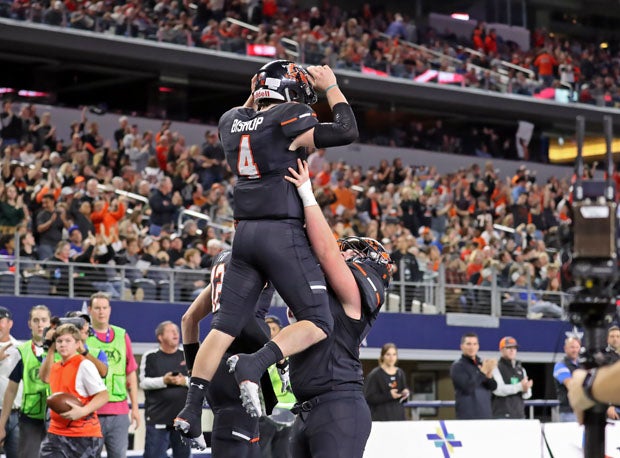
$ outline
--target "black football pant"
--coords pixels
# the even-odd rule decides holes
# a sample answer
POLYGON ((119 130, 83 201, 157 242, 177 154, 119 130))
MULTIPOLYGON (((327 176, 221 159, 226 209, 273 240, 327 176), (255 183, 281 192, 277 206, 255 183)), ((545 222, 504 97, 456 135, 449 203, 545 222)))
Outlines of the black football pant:
POLYGON ((334 391, 318 396, 303 404, 292 427, 291 440, 291 457, 296 458, 362 458, 366 443, 370 434, 372 422, 369 408, 361 391, 334 391))
POLYGON ((248 319, 254 315, 254 308, 260 293, 268 279, 292 311, 298 321, 309 320, 329 335, 333 328, 333 318, 329 308, 326 282, 322 271, 311 249, 301 221, 293 219, 285 220, 248 220, 240 221, 236 230, 230 264, 225 274, 222 287, 221 306, 213 321, 212 327, 233 336, 238 336, 248 319))

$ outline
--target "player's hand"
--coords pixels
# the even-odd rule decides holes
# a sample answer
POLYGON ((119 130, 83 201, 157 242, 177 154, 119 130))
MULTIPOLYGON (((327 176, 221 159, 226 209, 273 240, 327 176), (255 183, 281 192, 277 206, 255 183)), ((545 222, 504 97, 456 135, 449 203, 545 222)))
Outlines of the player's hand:
POLYGON ((251 80, 251 83, 250 94, 253 98, 253 93, 255 89, 257 78, 257 74, 254 74, 251 80))
POLYGON ((301 159, 297 159, 298 171, 291 167, 288 168, 288 172, 292 175, 283 177, 288 181, 294 184, 298 188, 302 186, 306 181, 309 181, 309 167, 307 161, 302 161, 301 159))
POLYGON ((335 75, 330 67, 326 65, 320 66, 310 66, 306 68, 308 72, 312 78, 313 87, 318 90, 324 91, 330 86, 337 84, 337 80, 335 75))
POLYGON ((0 446, 3 446, 6 438, 6 431, 4 426, 0 425, 0 446))
POLYGON ((587 374, 586 370, 578 369, 574 371, 568 384, 568 396, 570 403, 579 423, 583 425, 584 411, 594 406, 596 404, 586 396, 583 386, 583 382, 587 374))
POLYGON ((400 392, 401 398, 407 400, 410 394, 410 393, 409 389, 405 388, 400 392))
POLYGON ((393 399, 397 399, 401 398, 401 395, 399 391, 395 388, 394 388, 390 390, 390 393, 393 399))
POLYGON ((620 418, 620 416, 616 410, 616 407, 612 405, 613 406, 609 406, 607 410, 607 418, 614 420, 619 420, 620 418))
POLYGON ((66 419, 72 420, 76 420, 85 417, 87 414, 84 406, 81 406, 70 401, 65 401, 67 405, 71 406, 70 410, 59 415, 66 419))

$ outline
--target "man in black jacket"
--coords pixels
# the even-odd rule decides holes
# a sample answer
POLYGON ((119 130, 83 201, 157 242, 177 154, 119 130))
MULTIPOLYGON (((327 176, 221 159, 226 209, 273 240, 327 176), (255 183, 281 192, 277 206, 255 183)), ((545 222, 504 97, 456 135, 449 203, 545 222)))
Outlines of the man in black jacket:
POLYGON ((157 189, 154 190, 149 198, 149 205, 151 209, 150 224, 149 233, 154 236, 159 236, 161 232, 162 226, 169 225, 174 225, 175 220, 183 200, 178 192, 172 193, 172 182, 170 178, 166 176, 160 179, 157 189))
POLYGON ((516 359, 518 345, 516 339, 507 335, 499 341, 499 348, 501 355, 497 366, 493 372, 493 377, 497 383, 497 387, 493 392, 492 406, 494 418, 511 419, 525 419, 524 404, 524 399, 529 399, 532 395, 531 388, 533 384, 532 380, 528 379, 525 369, 521 366, 521 362, 516 359))
POLYGON ((497 384, 492 375, 493 370, 497 365, 497 361, 493 359, 483 360, 477 356, 479 345, 477 334, 472 332, 462 335, 461 344, 462 357, 452 364, 450 374, 455 389, 456 409, 456 416, 458 420, 469 419, 492 419, 491 392, 497 388, 497 384))

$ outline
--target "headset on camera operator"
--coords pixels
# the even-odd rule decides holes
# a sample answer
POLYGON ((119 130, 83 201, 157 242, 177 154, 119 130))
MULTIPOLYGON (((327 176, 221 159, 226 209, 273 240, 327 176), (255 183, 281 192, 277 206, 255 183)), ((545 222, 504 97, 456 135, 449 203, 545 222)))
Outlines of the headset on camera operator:
POLYGON ((108 363, 107 356, 103 350, 99 350, 97 355, 91 354, 85 342, 88 336, 92 334, 90 326, 90 318, 87 314, 80 311, 70 311, 63 317, 52 317, 49 328, 45 329, 44 334, 44 347, 49 351, 46 353, 52 357, 46 357, 41 366, 39 372, 40 379, 46 381, 48 380, 52 364, 53 364, 55 351, 54 332, 57 327, 63 324, 74 324, 80 331, 82 339, 78 348, 79 353, 87 359, 94 363, 99 373, 102 378, 106 376, 108 371, 108 363))

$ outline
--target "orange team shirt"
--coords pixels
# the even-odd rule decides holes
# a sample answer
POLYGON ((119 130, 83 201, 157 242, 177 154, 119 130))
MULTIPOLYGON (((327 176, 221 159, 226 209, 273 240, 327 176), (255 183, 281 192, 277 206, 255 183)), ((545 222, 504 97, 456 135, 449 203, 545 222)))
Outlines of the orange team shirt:
POLYGON ((105 235, 110 236, 110 229, 117 226, 119 220, 125 215, 125 207, 123 203, 119 201, 118 208, 115 212, 108 211, 110 203, 106 202, 102 210, 98 212, 93 211, 90 216, 97 235, 101 232, 100 226, 102 222, 105 229, 105 235))
POLYGON ((539 55, 534 62, 534 64, 539 70, 539 74, 543 76, 549 76, 553 75, 553 68, 557 63, 553 56, 547 53, 542 53, 544 54, 539 55))
MULTIPOLYGON (((80 401, 84 405, 88 404, 94 396, 85 397, 79 394, 76 389, 76 379, 78 370, 85 357, 81 355, 75 355, 66 362, 57 362, 53 364, 50 374, 50 387, 52 393, 64 392, 75 395, 80 401)), ((64 418, 50 409, 51 415, 51 420, 48 432, 57 435, 71 437, 103 437, 98 417, 96 412, 77 420, 72 421, 64 418)))
POLYGON ((332 212, 336 212, 337 208, 341 205, 347 209, 351 210, 355 209, 355 197, 353 193, 350 189, 346 188, 339 188, 337 187, 332 190, 336 197, 336 201, 331 205, 332 212))

